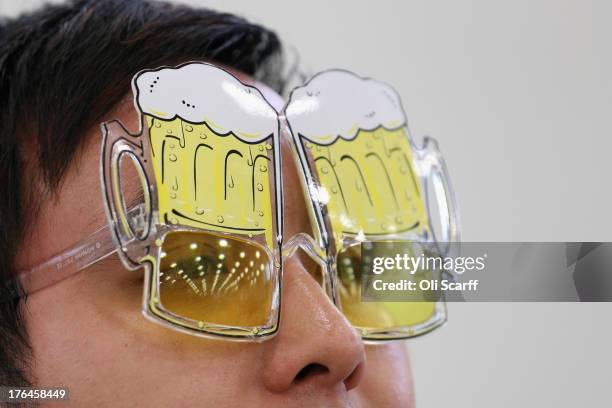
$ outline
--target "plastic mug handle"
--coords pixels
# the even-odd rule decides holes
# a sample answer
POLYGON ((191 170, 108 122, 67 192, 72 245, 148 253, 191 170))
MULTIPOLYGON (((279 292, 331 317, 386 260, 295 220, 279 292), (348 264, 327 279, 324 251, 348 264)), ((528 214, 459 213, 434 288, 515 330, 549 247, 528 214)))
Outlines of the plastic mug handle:
POLYGON ((423 142, 423 147, 417 151, 420 163, 425 198, 429 216, 431 229, 434 241, 441 255, 446 256, 452 253, 458 246, 460 242, 460 227, 456 201, 445 162, 440 152, 437 140, 426 135, 423 142), (436 216, 440 221, 440 236, 438 236, 432 223, 432 216, 436 216), (438 214, 434 214, 433 199, 437 206, 438 214))
POLYGON ((146 243, 153 230, 152 219, 151 186, 149 182, 150 178, 145 165, 146 160, 143 140, 147 135, 148 130, 145 126, 141 135, 131 135, 120 122, 115 120, 102 124, 103 141, 101 155, 101 181, 107 215, 112 224, 113 236, 120 249, 119 253, 134 269, 140 265, 140 260, 150 252, 150 246, 146 243), (143 203, 132 208, 128 208, 121 182, 122 173, 121 166, 123 158, 129 158, 139 177, 143 192, 143 203))

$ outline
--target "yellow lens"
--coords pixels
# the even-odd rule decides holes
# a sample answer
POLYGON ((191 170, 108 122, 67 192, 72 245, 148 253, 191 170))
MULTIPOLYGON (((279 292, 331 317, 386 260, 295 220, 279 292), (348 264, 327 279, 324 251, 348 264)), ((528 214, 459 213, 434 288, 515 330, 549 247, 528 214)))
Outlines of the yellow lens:
POLYGON ((194 320, 203 324, 213 324, 244 327, 262 326, 267 324, 271 309, 275 281, 271 270, 270 259, 266 251, 257 244, 236 238, 204 232, 181 232, 169 232, 163 242, 160 262, 159 285, 160 302, 164 309, 180 317, 194 320))
POLYGON ((421 301, 400 302, 396 301, 382 302, 361 302, 361 245, 355 245, 339 251, 337 262, 338 275, 340 283, 339 287, 341 308, 344 314, 354 327, 369 330, 380 330, 418 325, 429 321, 435 313, 435 302, 421 301))

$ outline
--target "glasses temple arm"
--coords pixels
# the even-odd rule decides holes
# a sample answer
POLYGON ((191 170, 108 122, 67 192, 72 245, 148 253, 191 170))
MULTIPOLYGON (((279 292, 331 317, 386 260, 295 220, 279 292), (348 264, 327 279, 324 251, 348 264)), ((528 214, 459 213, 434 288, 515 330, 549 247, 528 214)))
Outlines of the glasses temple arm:
POLYGON ((25 294, 29 294, 54 284, 78 272, 116 252, 116 245, 112 238, 110 226, 106 225, 93 233, 83 241, 48 260, 28 270, 23 270, 17 273, 17 277, 20 281, 25 294))
MULTIPOLYGON (((30 269, 19 271, 16 276, 20 281, 24 294, 30 294, 56 283, 117 252, 117 246, 113 238, 110 225, 106 224, 81 242, 46 261, 30 269)), ((144 206, 140 204, 128 209, 128 216, 137 225, 141 222, 144 215, 144 206)))

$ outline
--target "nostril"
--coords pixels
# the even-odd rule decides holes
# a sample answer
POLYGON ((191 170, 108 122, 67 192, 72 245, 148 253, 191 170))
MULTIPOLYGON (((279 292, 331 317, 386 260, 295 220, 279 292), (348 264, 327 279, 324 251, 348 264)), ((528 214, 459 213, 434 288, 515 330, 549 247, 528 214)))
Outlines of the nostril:
POLYGON ((321 364, 315 363, 311 363, 301 369, 295 377, 294 382, 300 382, 310 377, 317 376, 317 375, 329 373, 329 369, 321 364))

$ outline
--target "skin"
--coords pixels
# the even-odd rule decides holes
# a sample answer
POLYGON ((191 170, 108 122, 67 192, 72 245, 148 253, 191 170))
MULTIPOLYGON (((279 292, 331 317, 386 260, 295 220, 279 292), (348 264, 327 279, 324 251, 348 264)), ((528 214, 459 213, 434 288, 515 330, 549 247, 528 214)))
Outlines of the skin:
MULTIPOLYGON (((127 271, 115 255, 103 260, 83 271, 30 295, 25 303, 26 321, 34 356, 32 375, 35 384, 42 387, 63 386, 70 388, 70 406, 161 407, 177 406, 278 407, 414 407, 414 395, 411 371, 405 343, 401 342, 366 347, 348 322, 322 291, 310 273, 311 263, 299 252, 285 261, 281 325, 276 337, 262 343, 241 343, 207 340, 173 331, 146 320, 141 313, 143 270, 127 271), (306 367, 305 374, 297 376, 306 367)), ((27 267, 41 262, 82 240, 106 222, 99 188, 99 164, 100 132, 97 126, 86 131, 86 142, 65 177, 57 196, 47 198, 18 256, 18 266, 27 267)), ((310 229, 295 166, 284 140, 285 237, 310 229)), ((129 96, 102 120, 118 119, 134 133, 138 128, 138 118, 129 96)), ((262 85, 256 84, 277 109, 282 105, 281 97, 262 85)), ((129 178, 127 190, 136 193, 138 184, 132 174, 129 178)), ((241 80, 251 82, 242 74, 241 80)))

